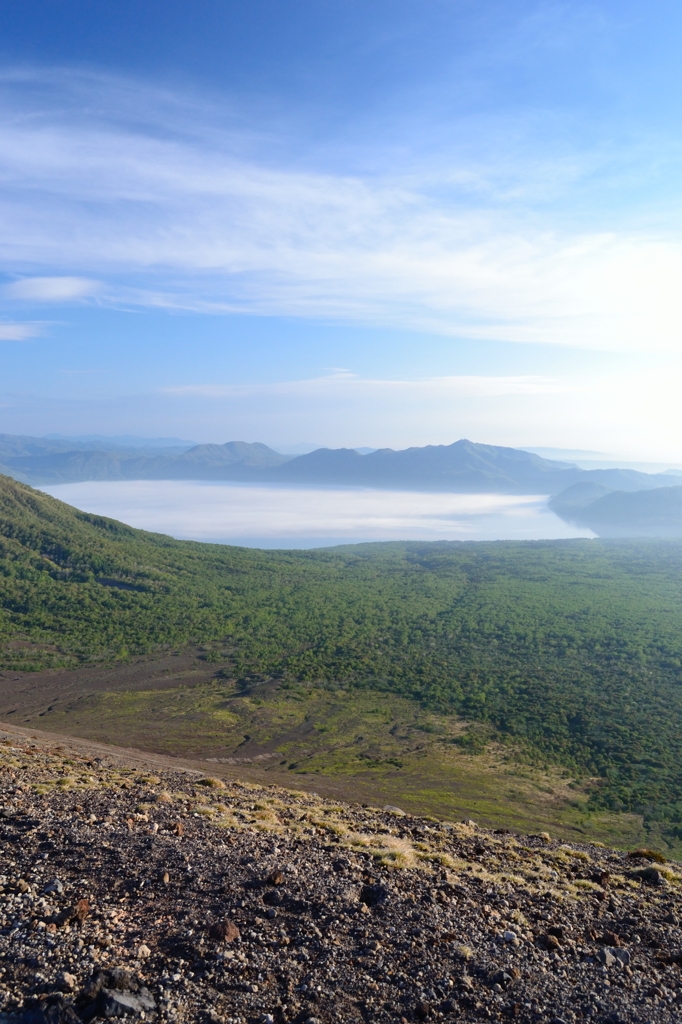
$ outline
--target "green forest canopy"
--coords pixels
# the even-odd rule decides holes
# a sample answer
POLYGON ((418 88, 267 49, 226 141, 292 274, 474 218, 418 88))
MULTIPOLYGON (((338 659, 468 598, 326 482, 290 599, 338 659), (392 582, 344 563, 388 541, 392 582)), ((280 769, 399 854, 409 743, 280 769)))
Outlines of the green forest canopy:
POLYGON ((370 544, 312 551, 268 551, 177 541, 81 512, 5 477, 0 477, 0 667, 36 669, 200 644, 209 645, 236 679, 274 678, 389 690, 441 711, 452 711, 484 726, 490 734, 524 748, 525 753, 604 780, 592 798, 593 805, 637 811, 682 839, 682 543, 601 541, 370 544))

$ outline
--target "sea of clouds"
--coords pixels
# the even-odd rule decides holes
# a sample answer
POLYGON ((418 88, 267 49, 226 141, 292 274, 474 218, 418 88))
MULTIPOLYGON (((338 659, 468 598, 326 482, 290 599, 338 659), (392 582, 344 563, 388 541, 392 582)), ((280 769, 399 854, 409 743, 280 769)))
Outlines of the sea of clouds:
POLYGON ((547 510, 545 496, 525 495, 425 493, 353 488, 301 488, 245 485, 236 483, 176 481, 131 481, 127 482, 90 482, 43 487, 44 491, 77 508, 123 521, 132 526, 184 539, 274 548, 301 548, 367 541, 413 540, 531 540, 594 536, 589 531, 573 528, 547 510))

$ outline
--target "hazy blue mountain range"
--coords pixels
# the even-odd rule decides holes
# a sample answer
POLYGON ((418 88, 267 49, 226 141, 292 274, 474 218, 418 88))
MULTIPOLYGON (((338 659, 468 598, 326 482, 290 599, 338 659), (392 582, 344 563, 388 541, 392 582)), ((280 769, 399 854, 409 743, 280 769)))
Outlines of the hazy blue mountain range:
POLYGON ((611 490, 597 483, 590 482, 575 484, 549 501, 549 508, 569 523, 590 528, 599 535, 605 537, 678 537, 682 536, 682 486, 661 486, 651 489, 627 492, 620 490, 611 490))
POLYGON ((196 446, 198 442, 191 440, 172 437, 159 437, 151 438, 134 435, 120 435, 116 436, 96 434, 71 436, 57 433, 45 435, 45 440, 58 442, 72 448, 76 447, 91 450, 104 450, 117 451, 130 449, 147 451, 152 450, 171 450, 184 451, 196 446))
POLYGON ((25 482, 48 484, 96 480, 167 479, 204 479, 231 480, 252 479, 254 473, 286 462, 291 456, 282 455, 259 443, 232 442, 222 445, 196 445, 188 449, 164 448, 158 450, 131 448, 116 450, 99 449, 93 450, 82 444, 74 450, 73 444, 47 439, 0 435, 0 464, 6 473, 25 482))
POLYGON ((40 485, 93 480, 208 480, 243 481, 297 485, 358 486, 405 490, 441 491, 457 493, 518 493, 557 494, 576 484, 597 484, 607 491, 633 491, 671 485, 671 476, 620 469, 582 470, 572 464, 546 459, 526 451, 459 440, 453 444, 410 448, 404 450, 380 449, 363 455, 354 449, 320 449, 296 457, 278 453, 264 444, 240 442, 195 445, 187 450, 169 448, 153 451, 127 447, 116 450, 89 448, 83 441, 75 449, 72 441, 0 435, 0 471, 28 483, 40 485))

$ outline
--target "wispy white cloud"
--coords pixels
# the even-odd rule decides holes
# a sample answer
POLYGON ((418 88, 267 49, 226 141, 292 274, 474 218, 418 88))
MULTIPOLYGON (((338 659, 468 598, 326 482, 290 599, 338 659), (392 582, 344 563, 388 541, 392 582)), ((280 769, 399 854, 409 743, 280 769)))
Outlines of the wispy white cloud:
POLYGON ((0 323, 0 341, 13 341, 23 342, 40 335, 40 325, 27 323, 9 323, 0 323))
MULTIPOLYGON (((55 73, 51 76, 26 73, 4 76, 5 97, 0 102, 0 215, 4 224, 0 248, 0 268, 27 276, 9 286, 5 296, 38 301, 94 295, 93 273, 104 282, 98 301, 201 311, 276 314, 408 327, 467 337, 617 350, 678 351, 682 337, 682 310, 677 297, 682 271, 682 236, 662 231, 567 230, 526 202, 505 202, 502 181, 495 196, 481 194, 475 206, 450 186, 455 179, 494 177, 489 168, 460 166, 404 176, 364 176, 304 171, 275 159, 266 139, 250 139, 244 129, 209 103, 204 106, 135 83, 55 73), (83 106, 85 92, 95 99, 83 106)), ((518 180, 517 168, 509 168, 509 182, 518 180)))
POLYGON ((97 293, 100 289, 99 282, 80 277, 70 277, 29 277, 20 279, 4 286, 2 294, 11 299, 44 302, 61 302, 88 297, 97 293))
POLYGON ((164 393, 171 395, 207 397, 216 399, 241 398, 266 399, 270 397, 294 398, 327 397, 366 397, 398 399, 402 396, 420 399, 429 398, 483 398, 507 395, 530 395, 556 392, 564 388, 558 381, 538 376, 453 376, 431 377, 416 380, 364 379, 345 370, 327 376, 310 379, 250 384, 211 384, 181 385, 159 389, 164 393))

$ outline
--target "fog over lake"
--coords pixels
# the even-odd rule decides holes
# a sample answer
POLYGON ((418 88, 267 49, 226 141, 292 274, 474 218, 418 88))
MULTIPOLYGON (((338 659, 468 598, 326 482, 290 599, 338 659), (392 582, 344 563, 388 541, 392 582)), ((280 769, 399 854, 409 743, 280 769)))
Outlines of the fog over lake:
POLYGON ((525 496, 404 492, 356 488, 298 488, 187 481, 128 481, 124 482, 89 482, 43 487, 43 491, 82 510, 111 517, 138 528, 168 534, 176 538, 264 547, 310 547, 362 541, 399 540, 448 540, 547 539, 594 536, 588 530, 573 529, 545 508, 545 496, 525 496))

